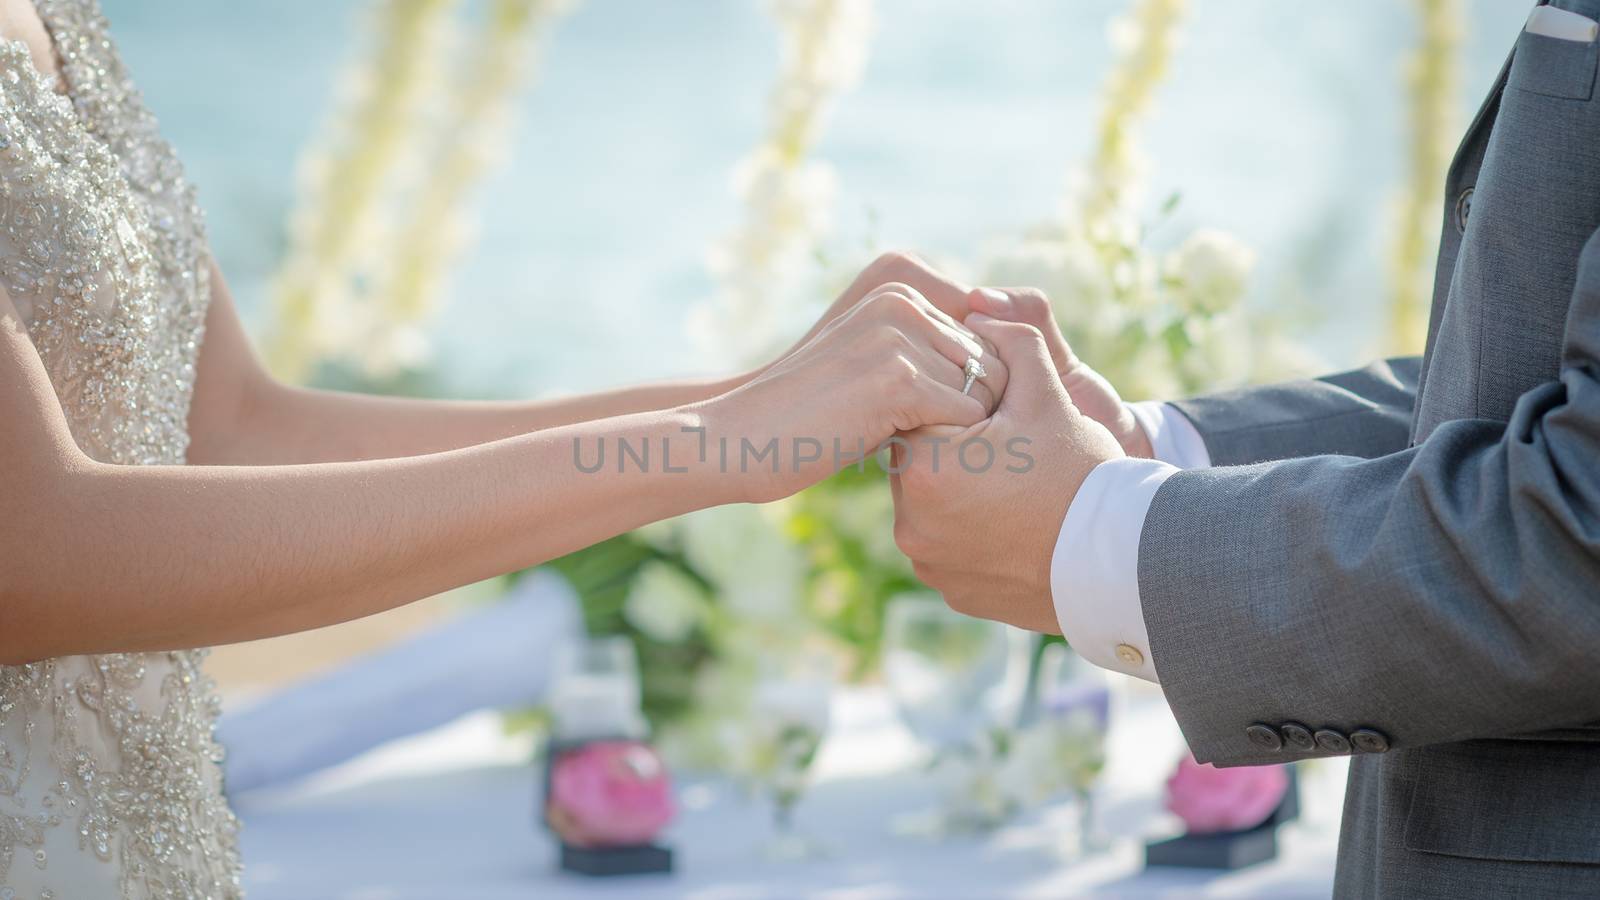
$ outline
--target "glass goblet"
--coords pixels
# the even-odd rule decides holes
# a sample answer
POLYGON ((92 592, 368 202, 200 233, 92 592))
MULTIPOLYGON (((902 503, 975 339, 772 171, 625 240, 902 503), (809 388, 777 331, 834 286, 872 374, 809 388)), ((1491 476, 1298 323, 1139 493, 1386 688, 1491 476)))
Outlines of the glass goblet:
POLYGON ((605 738, 640 738, 646 730, 640 707, 641 691, 637 655, 629 639, 622 636, 608 636, 591 639, 561 648, 557 654, 551 696, 551 705, 556 736, 563 740, 587 740, 605 738))
POLYGON ((929 747, 934 769, 959 763, 966 768, 957 774, 943 810, 917 815, 900 823, 908 830, 939 834, 960 826, 973 817, 969 808, 973 789, 985 779, 989 759, 978 739, 1000 720, 1011 661, 1011 642, 1005 625, 963 616, 950 610, 935 594, 911 594, 892 599, 885 613, 883 674, 899 715, 918 740, 929 747))
POLYGON ((1076 855, 1081 856, 1103 849, 1106 843, 1096 830, 1092 789, 1104 768, 1106 736, 1109 723, 1110 691, 1108 674, 1058 642, 1043 647, 1040 663, 1038 719, 1034 727, 1050 728, 1056 763, 1062 783, 1070 790, 1077 804, 1078 820, 1076 855))
POLYGON ((793 811, 809 785, 812 767, 829 723, 832 682, 817 673, 766 677, 756 687, 749 718, 748 775, 772 798, 774 834, 764 854, 774 860, 798 860, 824 855, 822 845, 795 829, 793 811))

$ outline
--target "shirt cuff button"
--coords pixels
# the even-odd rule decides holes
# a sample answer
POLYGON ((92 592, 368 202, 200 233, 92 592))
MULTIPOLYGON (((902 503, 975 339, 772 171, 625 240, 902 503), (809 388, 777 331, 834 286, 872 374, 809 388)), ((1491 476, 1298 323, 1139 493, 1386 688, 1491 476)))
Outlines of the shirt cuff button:
POLYGON ((1144 654, 1137 648, 1127 643, 1120 643, 1115 648, 1115 655, 1118 660, 1125 665, 1134 668, 1142 667, 1145 660, 1144 654))

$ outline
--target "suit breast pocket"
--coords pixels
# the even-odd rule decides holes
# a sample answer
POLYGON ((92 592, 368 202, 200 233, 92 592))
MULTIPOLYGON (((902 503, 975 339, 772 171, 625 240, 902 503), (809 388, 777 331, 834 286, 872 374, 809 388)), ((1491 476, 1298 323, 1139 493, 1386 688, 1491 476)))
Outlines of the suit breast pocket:
POLYGON ((1550 37, 1524 31, 1518 41, 1507 83, 1509 88, 1552 97, 1587 101, 1592 96, 1600 50, 1600 42, 1582 42, 1550 37))
POLYGON ((1590 741, 1486 740, 1430 747, 1416 752, 1422 756, 1404 831, 1404 843, 1409 850, 1479 859, 1600 865, 1600 743, 1590 741))

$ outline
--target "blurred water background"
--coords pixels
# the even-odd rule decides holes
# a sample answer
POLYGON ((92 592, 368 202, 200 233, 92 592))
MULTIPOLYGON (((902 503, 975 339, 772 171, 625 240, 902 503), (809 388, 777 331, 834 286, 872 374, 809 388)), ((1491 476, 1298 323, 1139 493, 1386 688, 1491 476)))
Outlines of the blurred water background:
MULTIPOLYGON (((714 290, 705 266, 706 248, 739 221, 729 170, 761 135, 778 56, 775 28, 756 0, 586 0, 555 26, 521 110, 507 164, 491 178, 478 206, 482 228, 432 329, 444 389, 460 395, 513 396, 591 388, 713 369, 684 335, 688 309, 714 290)), ((1417 36, 1409 6, 1378 0, 1317 4, 1200 0, 1146 136, 1151 163, 1150 206, 1180 190, 1176 233, 1198 224, 1224 226, 1258 249, 1262 261, 1251 302, 1310 311, 1293 325, 1329 365, 1355 364, 1378 345, 1391 200, 1401 177, 1404 114, 1401 58, 1417 36)), ((838 169, 837 244, 846 248, 911 247, 938 261, 973 261, 986 238, 1050 218, 1058 211, 1070 166, 1084 156, 1108 51, 1105 25, 1126 6, 1119 0, 881 0, 871 57, 860 86, 843 96, 816 155, 838 169)), ((297 154, 326 117, 336 73, 357 35, 360 4, 351 0, 242 0, 102 0, 129 65, 200 188, 216 252, 255 334, 267 324, 269 277, 282 255, 297 154)), ((1529 3, 1471 0, 1459 122, 1464 129, 1516 37, 1529 3)))

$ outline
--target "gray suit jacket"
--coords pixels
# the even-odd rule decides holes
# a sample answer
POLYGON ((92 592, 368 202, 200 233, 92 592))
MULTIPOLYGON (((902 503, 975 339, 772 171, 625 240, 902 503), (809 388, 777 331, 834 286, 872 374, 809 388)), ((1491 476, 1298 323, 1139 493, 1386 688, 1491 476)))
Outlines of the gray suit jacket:
MULTIPOLYGON (((1600 96, 1596 95, 1597 47, 1524 33, 1451 166, 1427 355, 1320 380, 1250 390, 1176 404, 1197 425, 1218 468, 1174 474, 1155 495, 1140 541, 1139 584, 1152 651, 1165 694, 1196 757, 1227 767, 1353 752, 1336 886, 1339 896, 1600 896, 1600 193, 1600 96)), ((1600 20, 1600 0, 1556 0, 1556 5, 1600 20)))

